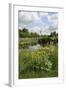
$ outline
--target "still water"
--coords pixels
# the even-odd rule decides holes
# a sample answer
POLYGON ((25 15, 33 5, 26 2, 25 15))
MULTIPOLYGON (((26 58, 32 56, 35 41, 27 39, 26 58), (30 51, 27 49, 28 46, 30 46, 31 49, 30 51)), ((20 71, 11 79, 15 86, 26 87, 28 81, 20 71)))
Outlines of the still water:
POLYGON ((29 46, 28 49, 29 49, 33 51, 34 51, 41 48, 40 44, 35 44, 37 45, 29 46))

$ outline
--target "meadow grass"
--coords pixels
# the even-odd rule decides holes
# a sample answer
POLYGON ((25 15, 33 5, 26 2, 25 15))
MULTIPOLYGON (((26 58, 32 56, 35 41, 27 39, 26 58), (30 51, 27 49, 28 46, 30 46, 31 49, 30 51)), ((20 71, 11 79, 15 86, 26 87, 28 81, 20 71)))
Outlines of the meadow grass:
POLYGON ((58 75, 58 47, 54 45, 47 45, 49 46, 45 46, 35 51, 34 51, 27 49, 22 49, 24 48, 20 49, 19 50, 19 79, 30 78, 39 78, 43 77, 41 78, 48 77, 57 77, 58 75))

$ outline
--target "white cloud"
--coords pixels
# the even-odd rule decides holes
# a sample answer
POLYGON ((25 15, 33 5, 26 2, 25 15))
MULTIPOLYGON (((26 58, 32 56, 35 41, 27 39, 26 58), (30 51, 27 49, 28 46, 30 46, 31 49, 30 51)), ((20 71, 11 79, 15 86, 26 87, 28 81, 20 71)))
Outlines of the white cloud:
POLYGON ((18 17, 19 23, 18 24, 20 25, 18 25, 20 29, 25 28, 23 27, 27 28, 30 32, 37 32, 39 35, 41 31, 41 34, 45 35, 43 34, 49 34, 54 31, 56 31, 57 33, 58 27, 58 14, 56 13, 52 14, 54 13, 50 14, 47 12, 24 12, 20 11, 18 17), (44 17, 45 15, 48 20, 45 22, 46 21, 43 22, 41 18, 43 16, 44 17), (32 25, 30 28, 31 23, 32 25), (36 22, 35 23, 35 21, 36 21, 36 22))
POLYGON ((42 27, 36 26, 32 28, 31 27, 29 31, 31 32, 35 32, 42 35, 49 34, 50 34, 49 28, 50 27, 46 25, 44 26, 40 26, 42 27), (49 31, 49 32, 48 33, 48 31, 49 31))
POLYGON ((19 23, 18 28, 20 29, 27 28, 27 25, 22 25, 24 24, 19 23))
POLYGON ((46 12, 42 12, 41 11, 40 16, 48 16, 48 13, 46 12))
POLYGON ((35 20, 39 19, 38 13, 36 12, 19 12, 18 19, 19 17, 19 23, 26 24, 28 24, 34 21, 35 20))
POLYGON ((32 28, 30 28, 30 32, 35 32, 39 34, 40 34, 41 27, 37 26, 36 26, 32 28))
POLYGON ((40 16, 39 18, 39 13, 37 12, 32 12, 31 14, 33 18, 33 20, 39 20, 40 16))
POLYGON ((58 14, 56 13, 57 14, 48 15, 48 21, 54 22, 54 21, 58 20, 58 14))
POLYGON ((56 12, 55 14, 49 15, 48 16, 48 20, 51 24, 52 23, 49 27, 50 32, 56 31, 57 33, 58 31, 58 14, 56 12))
POLYGON ((58 14, 56 13, 57 14, 48 15, 48 20, 51 24, 52 22, 52 26, 58 28, 58 14))

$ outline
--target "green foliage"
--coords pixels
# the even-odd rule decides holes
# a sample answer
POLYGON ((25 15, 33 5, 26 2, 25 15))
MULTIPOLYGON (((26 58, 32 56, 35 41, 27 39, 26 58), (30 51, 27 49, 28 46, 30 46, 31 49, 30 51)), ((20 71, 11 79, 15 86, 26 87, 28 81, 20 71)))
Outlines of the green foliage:
POLYGON ((21 29, 23 30, 19 29, 19 36, 20 38, 29 37, 38 37, 39 36, 36 32, 32 32, 34 33, 27 31, 29 30, 25 28, 21 29))
POLYGON ((49 35, 43 36, 40 38, 39 38, 38 42, 40 43, 38 44, 44 45, 48 45, 52 43, 52 44, 57 45, 58 41, 58 34, 55 33, 57 32, 54 32, 49 35))
POLYGON ((43 76, 47 77, 56 76, 58 75, 58 66, 57 68, 58 62, 58 58, 57 53, 58 55, 57 47, 55 46, 50 45, 49 47, 45 47, 38 50, 34 52, 30 50, 26 49, 23 49, 19 51, 19 78, 31 78, 35 77, 33 78, 38 77, 45 77, 43 76), (29 71, 29 76, 28 74, 29 71), (37 73, 40 72, 39 74, 37 73), (50 74, 53 73, 52 75, 50 74))
POLYGON ((38 34, 34 32, 33 34, 33 32, 29 32, 29 30, 25 28, 21 29, 23 30, 19 30, 19 79, 26 78, 33 78, 48 77, 57 77, 58 75, 58 34, 55 32, 53 32, 49 35, 38 35, 38 34), (27 47, 32 46, 38 44, 38 42, 41 46, 42 47, 34 51, 31 50, 27 47))
POLYGON ((28 30, 29 29, 25 29, 25 28, 21 30, 19 30, 19 37, 26 37, 27 35, 28 33, 29 35, 28 30))
POLYGON ((44 45, 51 43, 50 42, 50 38, 48 36, 44 36, 38 40, 39 44, 44 45))
POLYGON ((27 33, 28 33, 28 29, 24 28, 23 27, 22 32, 27 33))
POLYGON ((36 45, 38 43, 38 39, 36 38, 20 38, 19 41, 19 48, 28 48, 29 45, 36 45))
POLYGON ((55 32, 51 32, 50 36, 52 37, 57 36, 59 35, 55 32))

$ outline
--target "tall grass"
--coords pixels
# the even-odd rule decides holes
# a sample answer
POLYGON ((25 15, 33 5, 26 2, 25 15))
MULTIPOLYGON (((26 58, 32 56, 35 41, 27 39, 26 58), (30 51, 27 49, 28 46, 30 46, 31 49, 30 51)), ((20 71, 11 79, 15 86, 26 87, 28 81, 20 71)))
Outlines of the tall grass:
POLYGON ((58 75, 58 47, 53 45, 48 45, 50 46, 46 46, 39 49, 35 51, 32 51, 28 49, 23 49, 19 50, 19 76, 20 80, 22 78, 32 78, 47 77, 57 77, 58 75))

